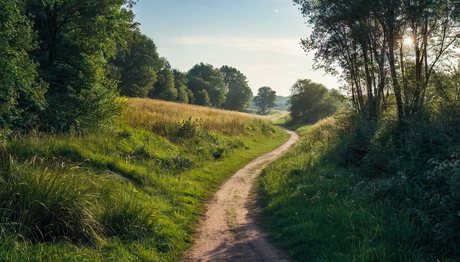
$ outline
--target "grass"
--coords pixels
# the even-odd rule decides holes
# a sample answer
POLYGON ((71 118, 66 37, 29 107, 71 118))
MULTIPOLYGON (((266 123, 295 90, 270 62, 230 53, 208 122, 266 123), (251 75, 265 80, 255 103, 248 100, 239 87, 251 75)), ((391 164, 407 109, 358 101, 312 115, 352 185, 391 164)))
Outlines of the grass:
MULTIPOLYGON (((258 189, 260 193, 259 203, 263 207, 262 216, 263 223, 277 243, 282 248, 296 261, 444 261, 448 261, 445 251, 449 241, 441 242, 434 242, 434 237, 428 234, 432 227, 430 221, 406 212, 404 202, 391 202, 391 190, 384 191, 392 183, 396 185, 401 184, 401 179, 363 179, 360 169, 340 165, 342 156, 339 149, 344 145, 345 138, 337 129, 338 124, 331 118, 312 126, 298 128, 303 135, 300 142, 289 152, 266 168, 258 181, 258 189)), ((417 189, 406 187, 408 191, 417 189)), ((402 194, 403 190, 397 189, 402 194)))
POLYGON ((180 104, 166 101, 137 98, 130 98, 128 109, 124 111, 124 117, 130 126, 146 129, 163 135, 168 133, 172 123, 190 120, 200 126, 203 130, 212 131, 217 131, 232 135, 241 135, 245 133, 245 125, 249 122, 255 122, 261 119, 270 120, 265 117, 238 112, 185 104, 180 104))
POLYGON ((182 258, 184 250, 192 244, 192 237, 200 215, 204 210, 204 204, 217 190, 220 184, 236 171, 254 158, 275 148, 287 139, 288 135, 259 117, 233 112, 144 99, 132 99, 129 106, 115 127, 92 134, 80 135, 53 135, 37 133, 18 137, 6 143, 0 150, 0 215, 0 261, 176 261, 182 258))

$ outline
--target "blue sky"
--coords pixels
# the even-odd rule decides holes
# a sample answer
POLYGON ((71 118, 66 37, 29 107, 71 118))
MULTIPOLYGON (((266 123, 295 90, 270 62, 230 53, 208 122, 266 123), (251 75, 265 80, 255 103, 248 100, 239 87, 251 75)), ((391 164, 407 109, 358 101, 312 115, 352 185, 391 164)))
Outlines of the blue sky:
POLYGON ((183 71, 187 71, 196 64, 202 62, 211 64, 219 68, 223 65, 235 67, 247 76, 250 86, 255 94, 260 86, 270 86, 278 95, 289 96, 291 87, 299 78, 309 78, 330 88, 338 88, 337 79, 329 75, 324 75, 324 71, 312 71, 312 54, 307 55, 300 47, 300 39, 308 37, 310 30, 300 12, 291 0, 140 0, 134 8, 136 15, 136 21, 141 23, 141 31, 154 40, 160 55, 167 58, 173 67, 183 71))

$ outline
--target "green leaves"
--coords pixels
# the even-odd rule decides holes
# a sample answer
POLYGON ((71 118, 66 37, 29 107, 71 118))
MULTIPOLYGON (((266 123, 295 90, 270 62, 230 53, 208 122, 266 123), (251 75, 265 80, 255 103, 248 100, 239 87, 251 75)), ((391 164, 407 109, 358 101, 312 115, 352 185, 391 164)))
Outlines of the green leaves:
POLYGON ((269 108, 275 107, 277 105, 275 104, 276 98, 276 91, 274 91, 269 87, 265 86, 258 89, 258 93, 256 97, 255 96, 253 100, 255 105, 259 107, 263 114, 269 108))
POLYGON ((288 102, 290 106, 291 116, 294 121, 310 124, 314 123, 321 119, 331 115, 341 106, 341 102, 338 100, 341 95, 334 91, 334 96, 331 96, 327 88, 321 84, 315 83, 308 79, 301 79, 294 84, 291 89, 292 94, 288 102))
POLYGON ((1 8, 0 13, 0 111, 0 129, 5 129, 9 128, 14 124, 21 126, 25 125, 25 121, 21 120, 21 115, 26 114, 26 110, 33 108, 38 111, 42 109, 45 104, 43 94, 46 89, 46 85, 37 78, 36 65, 28 55, 27 52, 34 48, 34 43, 35 35, 26 16, 20 14, 18 7, 19 3, 17 0, 1 0, 0 3, 1 8))
POLYGON ((248 107, 251 101, 253 94, 248 84, 248 81, 245 75, 235 68, 224 65, 219 69, 223 77, 223 81, 226 85, 228 89, 227 98, 223 108, 230 110, 236 110, 241 111, 248 107))
POLYGON ((138 30, 128 31, 125 37, 127 46, 124 48, 120 47, 115 59, 110 59, 109 62, 116 67, 116 74, 115 78, 119 79, 119 86, 120 94, 129 97, 147 97, 150 91, 152 91, 157 80, 157 72, 163 67, 163 63, 160 58, 153 40, 144 35, 138 30))
POLYGON ((124 0, 86 0, 82 1, 72 0, 67 1, 37 0, 26 0, 24 7, 24 13, 28 16, 33 17, 34 29, 38 32, 39 46, 30 52, 32 59, 38 61, 39 65, 38 72, 45 82, 49 84, 49 89, 44 98, 49 102, 45 112, 39 114, 39 129, 57 132, 75 130, 79 131, 96 128, 101 124, 109 120, 115 115, 119 113, 122 106, 116 98, 118 93, 116 82, 109 77, 113 70, 107 64, 107 59, 115 55, 117 47, 125 44, 124 37, 134 25, 132 24, 133 13, 125 8, 132 2, 124 0))
POLYGON ((224 83, 220 71, 209 64, 200 63, 196 65, 188 71, 187 76, 189 80, 189 89, 191 89, 195 95, 204 89, 209 96, 212 106, 219 108, 223 105, 226 99, 227 88, 224 83))

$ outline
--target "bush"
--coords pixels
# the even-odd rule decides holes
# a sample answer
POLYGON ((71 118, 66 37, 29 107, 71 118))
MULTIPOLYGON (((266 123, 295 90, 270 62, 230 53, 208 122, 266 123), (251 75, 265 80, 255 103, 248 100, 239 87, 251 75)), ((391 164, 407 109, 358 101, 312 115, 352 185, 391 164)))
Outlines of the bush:
MULTIPOLYGON (((460 255, 459 243, 460 219, 460 159, 457 154, 460 150, 460 135, 457 131, 460 118, 452 114, 457 107, 445 106, 443 110, 436 112, 422 111, 410 118, 399 120, 389 117, 384 118, 378 122, 365 120, 357 118, 349 118, 348 126, 352 127, 353 132, 349 132, 340 149, 343 167, 351 168, 357 176, 357 188, 360 195, 374 196, 376 200, 390 203, 390 208, 386 211, 389 215, 398 213, 414 221, 418 226, 423 237, 418 241, 426 247, 425 251, 434 257, 444 256, 459 259, 460 255)), ((346 122, 346 118, 341 121, 346 122)))

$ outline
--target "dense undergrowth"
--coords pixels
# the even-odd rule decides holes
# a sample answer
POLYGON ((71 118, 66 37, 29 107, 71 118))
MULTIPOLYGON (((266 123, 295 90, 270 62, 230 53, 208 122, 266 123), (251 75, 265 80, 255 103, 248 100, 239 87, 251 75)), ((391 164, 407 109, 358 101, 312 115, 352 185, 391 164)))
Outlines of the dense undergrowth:
POLYGON ((353 114, 341 115, 301 129, 303 133, 302 140, 293 150, 265 169, 260 180, 260 203, 264 206, 263 213, 264 223, 278 243, 297 261, 460 261, 460 153, 459 108, 447 107, 439 112, 424 113, 403 121, 398 121, 389 113, 378 122, 364 120, 353 114))
POLYGON ((113 128, 90 134, 68 134, 54 135, 39 133, 22 135, 4 142, 0 148, 0 261, 175 261, 181 258, 185 249, 191 244, 192 235, 205 201, 214 193, 225 179, 246 163, 259 155, 275 148, 287 139, 287 135, 263 120, 218 110, 214 111, 205 108, 193 107, 194 112, 183 112, 186 106, 144 99, 143 104, 178 115, 185 114, 184 118, 162 117, 163 129, 157 124, 151 125, 154 121, 147 116, 154 111, 131 107, 113 128), (215 123, 212 129, 200 124, 197 118, 205 122, 215 123), (233 124, 240 128, 236 132, 228 132, 227 127, 233 124), (227 125, 224 118, 226 113, 232 114, 227 125), (139 115, 138 119, 128 118, 134 114, 139 115))

